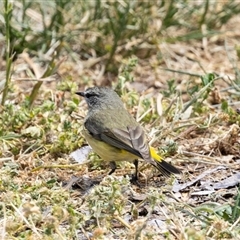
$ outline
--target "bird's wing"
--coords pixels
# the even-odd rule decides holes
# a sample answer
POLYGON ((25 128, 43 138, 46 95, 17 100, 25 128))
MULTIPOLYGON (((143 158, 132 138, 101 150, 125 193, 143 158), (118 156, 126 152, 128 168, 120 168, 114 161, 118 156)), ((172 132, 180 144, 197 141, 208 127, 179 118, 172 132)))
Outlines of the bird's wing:
POLYGON ((120 149, 123 149, 137 156, 146 160, 151 159, 149 152, 149 147, 145 142, 145 135, 143 130, 140 125, 132 127, 130 126, 125 129, 110 129, 98 130, 98 126, 87 121, 85 123, 85 127, 94 138, 107 143, 111 145, 120 149))
POLYGON ((178 174, 181 172, 170 164, 161 159, 152 158, 148 144, 145 141, 145 134, 143 130, 140 125, 131 127, 129 126, 125 129, 105 129, 99 130, 98 126, 95 125, 87 121, 85 123, 85 127, 94 138, 107 143, 117 148, 125 150, 145 160, 157 168, 161 172, 166 176, 169 176, 171 173, 178 174))
POLYGON ((123 131, 120 129, 115 129, 113 130, 115 135, 116 135, 119 137, 128 135, 128 139, 131 144, 132 148, 138 151, 140 155, 139 156, 140 158, 151 161, 151 158, 149 150, 149 145, 146 143, 145 138, 145 134, 141 126, 139 125, 135 126, 128 126, 126 132, 125 130, 123 135, 123 131))

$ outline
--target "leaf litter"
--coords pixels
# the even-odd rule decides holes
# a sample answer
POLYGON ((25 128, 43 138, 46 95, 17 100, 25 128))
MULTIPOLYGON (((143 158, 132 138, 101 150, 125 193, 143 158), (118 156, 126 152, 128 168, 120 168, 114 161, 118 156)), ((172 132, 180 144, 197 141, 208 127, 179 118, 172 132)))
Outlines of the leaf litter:
MULTIPOLYGON (((146 130, 152 138, 151 143, 163 154, 168 153, 172 142, 177 142, 177 150, 173 149, 173 153, 165 156, 166 160, 180 168, 183 173, 175 178, 165 179, 149 166, 141 164, 141 188, 130 183, 129 175, 133 170, 133 165, 124 162, 113 176, 107 176, 108 168, 93 154, 89 156, 90 162, 82 164, 87 158, 85 150, 77 150, 77 146, 67 152, 77 151, 77 164, 63 151, 63 146, 69 147, 69 141, 78 141, 74 138, 69 140, 68 136, 58 136, 63 129, 61 124, 46 137, 35 118, 28 122, 21 133, 22 140, 17 142, 25 146, 15 155, 8 149, 16 145, 3 140, 0 162, 2 168, 1 179, 2 194, 1 199, 5 215, 1 220, 10 234, 31 229, 36 239, 40 238, 40 231, 52 231, 54 237, 63 237, 72 224, 78 239, 98 239, 102 237, 109 239, 167 239, 189 239, 193 236, 197 239, 204 239, 204 234, 211 239, 217 239, 217 235, 227 229, 231 232, 238 227, 239 218, 232 221, 223 221, 234 214, 233 204, 238 193, 239 180, 240 142, 239 120, 232 123, 231 114, 223 113, 219 104, 224 100, 232 104, 234 109, 240 109, 240 104, 231 97, 238 92, 233 86, 235 76, 232 61, 238 64, 234 46, 238 44, 239 34, 235 27, 239 22, 239 17, 235 17, 224 27, 231 30, 222 35, 211 37, 202 41, 194 41, 190 44, 182 42, 170 43, 162 42, 157 48, 163 56, 162 68, 156 66, 160 65, 158 57, 154 54, 147 59, 140 59, 133 72, 135 81, 124 85, 127 90, 136 92, 142 96, 141 102, 151 99, 145 107, 142 103, 137 110, 126 101, 126 105, 143 123, 146 130), (191 78, 186 72, 201 75, 205 72, 217 72, 222 78, 217 80, 212 95, 204 102, 208 108, 199 113, 191 107, 182 113, 182 101, 187 102, 192 99, 187 92, 196 85, 200 84, 200 80, 191 78), (155 94, 161 90, 169 91, 167 86, 169 79, 175 79, 177 89, 182 95, 180 100, 179 95, 163 96, 155 94), (24 144, 29 138, 47 137, 43 147, 36 139, 28 144, 27 149, 24 144), (186 75, 179 74, 180 71, 185 71, 186 75), (157 115, 151 120, 150 114, 157 115), (167 108, 168 115, 163 115, 167 108), (60 142, 64 137, 64 145, 60 142), (167 146, 167 150, 159 146, 167 146), (15 212, 9 214, 11 208, 15 212), (48 154, 48 147, 52 152, 48 154), (222 220, 219 216, 225 216, 222 220)), ((59 107, 53 111, 59 115, 64 114, 64 108, 70 110, 68 116, 62 115, 60 122, 65 124, 67 118, 71 123, 73 128, 79 136, 86 109, 85 103, 80 103, 80 109, 68 100, 72 98, 65 93, 55 93, 57 81, 43 83, 37 105, 49 98, 59 107)), ((101 60, 96 61, 94 68, 82 67, 86 62, 72 62, 68 59, 59 66, 59 74, 63 76, 67 72, 75 79, 75 84, 82 88, 86 87, 80 76, 88 76, 95 81, 88 81, 88 85, 104 83, 105 76, 101 70, 101 60)), ((36 64, 32 58, 30 62, 21 57, 16 60, 14 78, 27 77, 25 70, 32 66, 36 76, 41 76, 37 72, 42 71, 40 62, 36 64)), ((33 85, 29 80, 14 81, 16 94, 21 99, 33 85)), ((130 101, 134 101, 134 96, 126 95, 121 96, 130 101)), ((46 117, 39 114, 39 121, 46 117)), ((231 239, 239 239, 237 235, 231 239)), ((123 58, 117 54, 116 58, 123 58)), ((17 97, 14 101, 20 101, 17 97)))

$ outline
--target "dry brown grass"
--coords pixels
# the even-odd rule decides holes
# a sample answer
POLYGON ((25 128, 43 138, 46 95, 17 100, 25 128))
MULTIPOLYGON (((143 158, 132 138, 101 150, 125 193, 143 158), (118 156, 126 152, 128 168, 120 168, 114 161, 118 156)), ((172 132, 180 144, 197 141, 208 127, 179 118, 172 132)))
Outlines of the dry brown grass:
MULTIPOLYGON (((50 46, 45 46, 48 51, 27 49, 23 53, 16 55, 13 65, 10 88, 6 104, 0 107, 0 142, 0 188, 1 192, 0 239, 200 239, 240 239, 239 219, 239 179, 240 135, 238 110, 240 106, 239 97, 239 29, 240 19, 238 15, 232 17, 226 24, 216 25, 214 34, 188 39, 176 40, 180 36, 187 36, 189 29, 179 25, 171 26, 161 32, 161 39, 156 33, 159 28, 159 20, 155 7, 151 8, 153 25, 145 29, 147 33, 121 39, 111 60, 121 70, 117 73, 108 60, 111 52, 101 53, 101 44, 94 49, 95 37, 103 33, 97 31, 94 23, 87 21, 90 13, 86 11, 78 26, 76 23, 73 4, 69 11, 62 11, 68 21, 60 32, 69 35, 69 28, 74 33, 86 25, 88 29, 80 35, 81 31, 57 46, 57 41, 50 46), (144 187, 139 187, 131 184, 128 177, 133 169, 131 164, 123 163, 113 176, 106 176, 109 170, 96 155, 91 155, 89 163, 82 165, 75 162, 68 156, 71 152, 86 143, 81 134, 83 119, 87 111, 86 104, 72 93, 78 89, 82 89, 93 85, 112 85, 121 90, 122 98, 130 112, 144 125, 152 145, 170 162, 182 170, 182 175, 166 179, 161 176, 151 167, 141 164, 140 181, 144 187), (39 80, 44 81, 30 110, 25 97, 30 95, 34 86, 39 80), (208 73, 214 73, 218 76, 213 85, 202 92, 201 76, 209 77, 208 73), (133 51, 138 63, 132 70, 124 71, 131 63, 129 50, 133 51), (57 68, 42 80, 42 76, 52 60, 57 68), (146 35, 154 36, 148 41, 142 41, 146 35), (57 56, 52 53, 62 47, 57 56), (205 100, 203 95, 210 89, 205 100), (120 79, 126 79, 122 84, 120 79), (194 91, 196 85, 200 88, 194 91), (234 181, 230 177, 235 176, 234 181)), ((37 30, 42 29, 38 9, 32 6, 27 13, 37 24, 37 30)), ((5 71, 7 64, 3 55, 0 64, 1 71, 5 71)), ((111 34, 105 38, 107 48, 112 42, 111 34)), ((206 25, 202 24, 202 34, 207 32, 206 25)), ((196 23, 199 15, 194 15, 196 23)), ((216 10, 222 6, 217 5, 216 10)), ((2 39, 0 45, 4 46, 2 39)))

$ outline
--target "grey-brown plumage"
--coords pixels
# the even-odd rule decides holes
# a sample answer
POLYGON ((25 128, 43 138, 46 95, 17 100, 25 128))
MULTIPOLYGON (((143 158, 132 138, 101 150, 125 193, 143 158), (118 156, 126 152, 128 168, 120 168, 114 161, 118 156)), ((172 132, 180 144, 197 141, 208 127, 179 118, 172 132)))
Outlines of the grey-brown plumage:
POLYGON ((148 143, 146 142, 144 130, 140 125, 128 112, 124 107, 123 103, 117 93, 109 88, 99 87, 88 88, 85 92, 77 92, 77 94, 84 97, 88 105, 88 113, 85 119, 84 124, 85 128, 84 133, 86 139, 96 153, 104 160, 112 162, 112 169, 111 173, 115 171, 116 168, 115 161, 133 161, 136 168, 135 178, 137 178, 137 167, 138 165, 137 158, 141 158, 155 167, 164 174, 168 175, 171 173, 180 173, 180 171, 173 166, 162 160, 153 159, 150 153, 150 149, 148 143))

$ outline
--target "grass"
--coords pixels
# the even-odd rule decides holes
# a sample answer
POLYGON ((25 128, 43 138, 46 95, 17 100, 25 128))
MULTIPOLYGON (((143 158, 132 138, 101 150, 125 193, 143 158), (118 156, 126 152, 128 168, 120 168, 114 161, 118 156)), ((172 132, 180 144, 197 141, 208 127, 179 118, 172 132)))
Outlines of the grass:
POLYGON ((10 21, 12 14, 12 5, 5 1, 4 8, 4 20, 6 24, 6 47, 5 52, 6 50, 6 61, 7 65, 6 72, 6 78, 2 95, 2 99, 1 104, 4 105, 9 89, 11 75, 12 59, 11 51, 10 36, 10 21))
POLYGON ((1 78, 0 91, 1 102, 0 109, 0 188, 1 192, 0 235, 2 239, 240 239, 239 221, 240 217, 239 191, 236 184, 227 188, 213 189, 213 185, 239 172, 239 71, 237 63, 239 59, 239 46, 236 27, 239 23, 239 3, 233 0, 225 2, 213 1, 161 1, 157 2, 125 1, 23 1, 1 2, 0 41, 1 50, 0 73, 1 78), (169 161, 183 171, 182 175, 166 179, 146 164, 140 163, 142 189, 130 183, 129 176, 134 169, 130 163, 121 163, 115 174, 108 177, 108 168, 95 153, 89 155, 90 162, 82 165, 73 161, 69 156, 71 152, 83 146, 86 142, 81 133, 87 109, 86 104, 73 93, 92 85, 106 85, 114 87, 123 100, 126 107, 144 127, 149 136, 150 143, 169 161), (173 192, 179 185, 184 189, 173 192))

